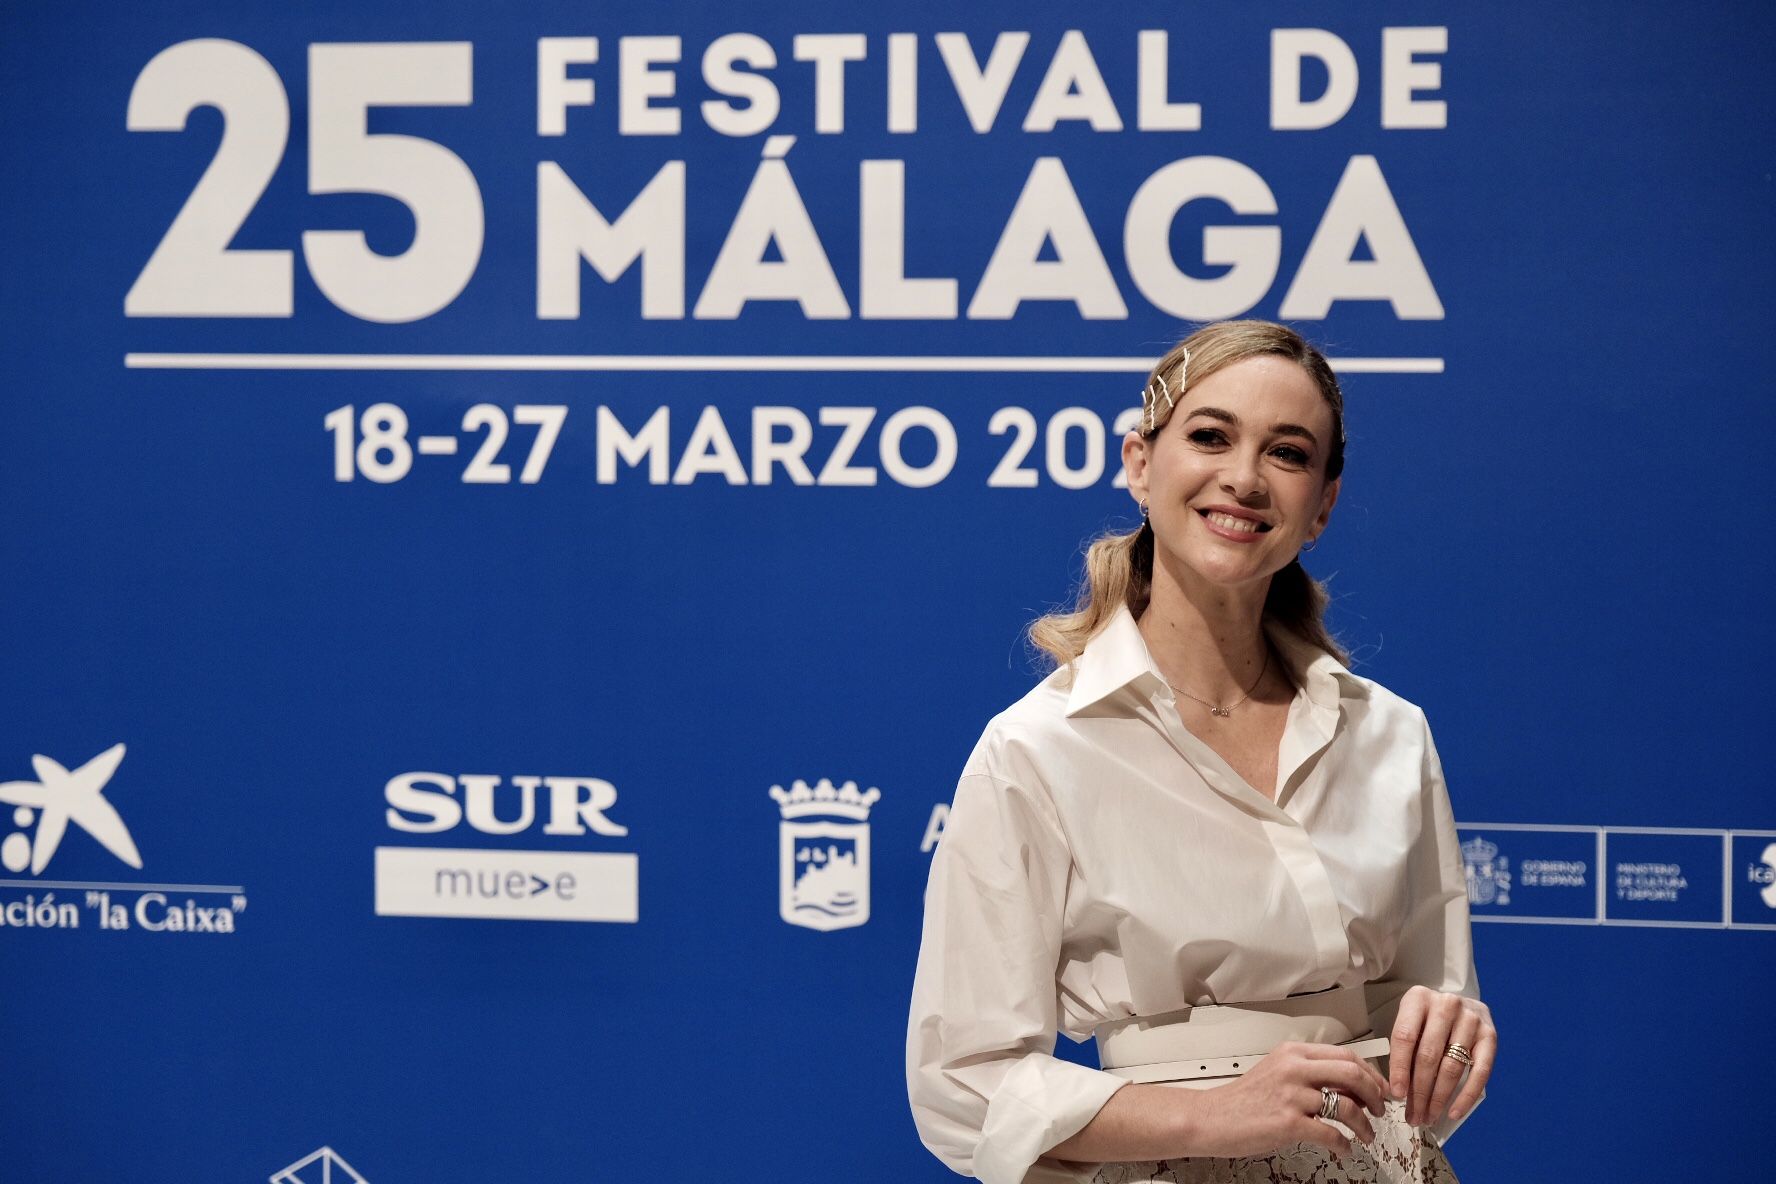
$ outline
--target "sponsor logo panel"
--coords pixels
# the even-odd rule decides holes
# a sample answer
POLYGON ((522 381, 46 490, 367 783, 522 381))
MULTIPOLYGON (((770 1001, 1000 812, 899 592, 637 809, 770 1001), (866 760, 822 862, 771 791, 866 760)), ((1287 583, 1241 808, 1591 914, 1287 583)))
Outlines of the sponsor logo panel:
POLYGON ((1720 833, 1693 833, 1608 830, 1604 833, 1608 875, 1605 897, 1605 917, 1611 921, 1650 923, 1724 924, 1724 846, 1720 833))
POLYGON ((373 865, 375 912, 379 916, 633 923, 639 921, 639 856, 630 851, 582 851, 528 847, 542 837, 595 845, 628 838, 629 828, 611 816, 619 798, 616 786, 605 779, 587 776, 464 774, 417 771, 395 775, 383 787, 385 825, 397 835, 451 835, 458 845, 442 847, 392 843, 375 847, 373 865))
POLYGON ((127 747, 119 742, 71 769, 50 755, 34 754, 30 762, 35 778, 0 782, 0 803, 10 807, 11 830, 0 842, 0 866, 20 879, 0 879, 0 929, 21 928, 191 934, 233 934, 248 904, 244 886, 136 881, 129 873, 148 870, 143 854, 108 790, 118 778, 127 747), (105 882, 46 878, 58 853, 88 840, 111 855, 119 870, 105 882))
POLYGON ((1556 922, 1594 922, 1597 917, 1597 840, 1592 828, 1548 829, 1488 826, 1458 827, 1471 916, 1476 920, 1511 920, 1556 922))
POLYGON ((1731 852, 1729 865, 1731 922, 1735 927, 1776 928, 1776 832, 1736 832, 1731 835, 1731 852))

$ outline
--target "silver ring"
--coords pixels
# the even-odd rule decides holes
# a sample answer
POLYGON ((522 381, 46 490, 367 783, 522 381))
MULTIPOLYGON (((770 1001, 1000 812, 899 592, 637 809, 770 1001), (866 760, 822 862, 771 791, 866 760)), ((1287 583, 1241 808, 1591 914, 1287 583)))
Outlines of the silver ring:
POLYGON ((1317 1117, 1334 1121, 1337 1117, 1337 1109, 1341 1094, 1332 1088, 1321 1086, 1322 1103, 1317 1117))

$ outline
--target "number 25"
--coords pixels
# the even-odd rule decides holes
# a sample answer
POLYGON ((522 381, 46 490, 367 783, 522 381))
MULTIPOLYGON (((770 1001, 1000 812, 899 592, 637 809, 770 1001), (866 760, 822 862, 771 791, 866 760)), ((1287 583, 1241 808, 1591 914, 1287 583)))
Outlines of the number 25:
MULTIPOLYGON (((472 46, 467 43, 317 44, 309 46, 309 193, 369 193, 392 197, 407 206, 415 222, 413 241, 405 252, 390 257, 371 251, 361 230, 310 230, 301 235, 305 262, 318 287, 336 306, 367 321, 406 322, 429 316, 449 304, 466 286, 478 263, 484 239, 484 210, 478 185, 465 163, 446 147, 415 136, 367 133, 368 110, 380 106, 466 106, 472 102, 472 46)), ((128 104, 127 125, 131 131, 181 131, 192 109, 209 104, 223 112, 224 132, 216 154, 126 296, 125 313, 132 317, 186 316, 287 317, 293 314, 292 251, 229 249, 229 244, 263 193, 284 154, 290 119, 287 94, 274 68, 253 49, 229 40, 201 39, 174 44, 152 58, 135 81, 128 104)))

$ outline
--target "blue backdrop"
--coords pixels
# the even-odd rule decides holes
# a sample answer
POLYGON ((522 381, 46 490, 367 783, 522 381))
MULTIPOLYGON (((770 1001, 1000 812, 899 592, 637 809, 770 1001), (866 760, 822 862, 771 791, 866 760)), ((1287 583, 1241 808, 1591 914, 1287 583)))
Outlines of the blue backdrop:
POLYGON ((1746 1178, 1764 1164, 1765 999, 1776 947, 1776 822, 1756 739, 1770 710, 1772 192, 1769 6, 1133 5, 830 6, 19 4, 0 16, 5 434, 0 438, 6 677, 0 687, 1 1179, 24 1182, 362 1180, 377 1184, 656 1178, 937 1181, 949 1174, 919 1146, 905 1103, 901 1045, 927 865, 959 767, 986 720, 1040 676, 1019 629, 1071 593, 1084 538, 1136 520, 1114 458, 1149 363, 1196 321, 1243 314, 1290 320, 1338 361, 1349 398, 1350 462, 1334 524, 1310 560, 1360 670, 1427 708, 1463 825, 1481 983, 1503 1036, 1490 1098, 1450 1147, 1464 1180, 1746 1178))

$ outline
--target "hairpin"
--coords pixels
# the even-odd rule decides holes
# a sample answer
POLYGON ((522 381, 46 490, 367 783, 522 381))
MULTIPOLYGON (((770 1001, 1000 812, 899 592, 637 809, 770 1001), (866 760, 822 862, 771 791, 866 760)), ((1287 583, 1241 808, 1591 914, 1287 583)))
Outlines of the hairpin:
POLYGON ((1180 347, 1181 358, 1178 371, 1178 389, 1175 397, 1162 374, 1156 374, 1154 378, 1142 392, 1143 413, 1141 423, 1141 431, 1143 435, 1151 434, 1156 429, 1159 412, 1158 402, 1163 398, 1165 403, 1165 411, 1168 416, 1184 393, 1189 361, 1189 351, 1180 347))

